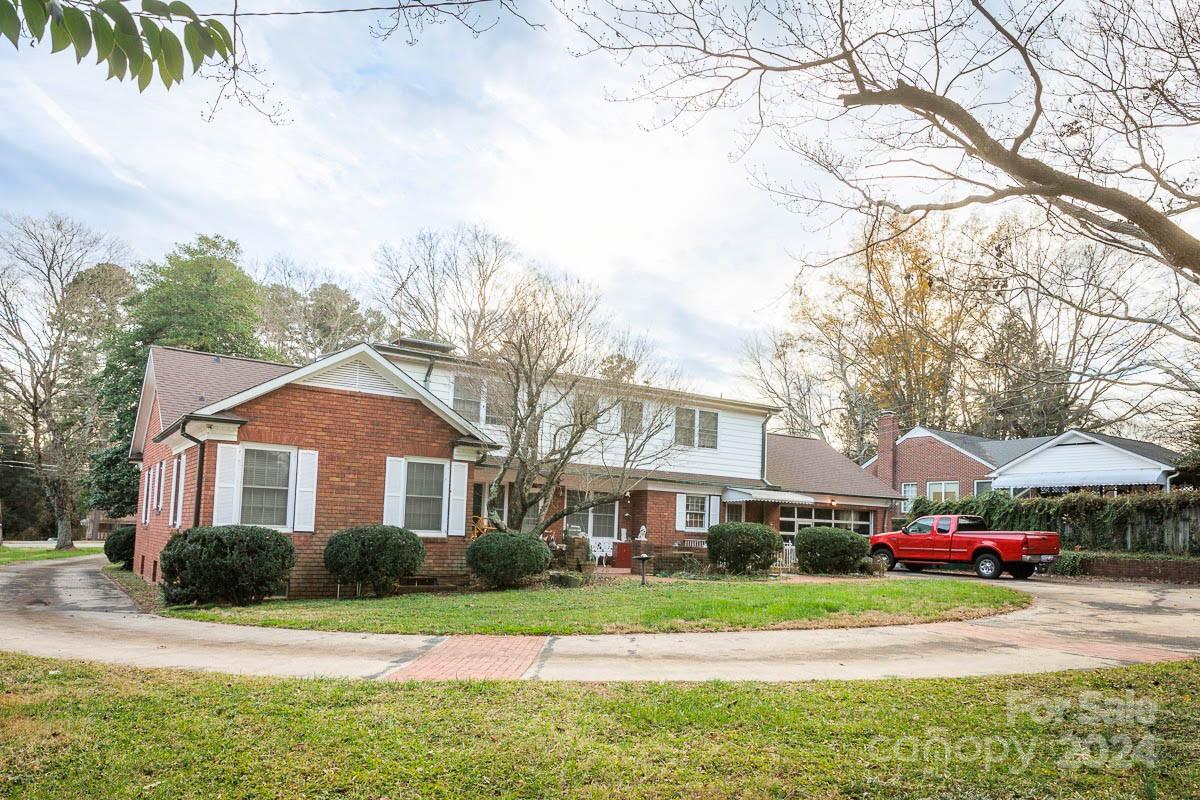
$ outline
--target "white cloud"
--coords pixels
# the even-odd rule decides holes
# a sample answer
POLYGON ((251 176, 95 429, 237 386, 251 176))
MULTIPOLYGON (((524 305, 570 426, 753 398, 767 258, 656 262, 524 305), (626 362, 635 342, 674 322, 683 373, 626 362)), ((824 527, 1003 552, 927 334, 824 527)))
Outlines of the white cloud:
POLYGON ((219 232, 240 240, 251 258, 264 259, 281 252, 363 282, 379 242, 404 238, 420 228, 481 221, 514 240, 528 255, 601 285, 616 322, 650 334, 699 389, 737 394, 736 363, 743 335, 782 316, 795 265, 789 254, 808 248, 808 228, 748 182, 745 166, 728 158, 736 140, 727 119, 714 119, 685 135, 672 130, 646 131, 653 109, 605 100, 606 89, 626 89, 635 77, 603 57, 576 58, 567 52, 567 32, 557 19, 546 19, 547 31, 530 30, 511 21, 477 39, 448 24, 429 29, 418 46, 372 39, 363 17, 255 21, 248 30, 250 51, 266 68, 294 123, 278 128, 248 110, 229 105, 211 124, 200 119, 212 87, 194 78, 167 94, 157 83, 142 96, 130 85, 103 81, 103 70, 42 49, 0 54, 0 105, 12 110, 0 118, 0 209, 34 213, 59 209, 126 238, 142 257, 152 258, 197 232, 219 232), (34 102, 8 102, 24 94, 34 102))

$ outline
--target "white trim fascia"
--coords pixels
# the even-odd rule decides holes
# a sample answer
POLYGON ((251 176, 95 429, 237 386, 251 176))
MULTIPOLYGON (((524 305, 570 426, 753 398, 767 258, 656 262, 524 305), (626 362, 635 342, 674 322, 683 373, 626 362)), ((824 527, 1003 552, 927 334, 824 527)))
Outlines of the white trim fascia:
POLYGON ((967 450, 956 445, 942 437, 935 432, 918 425, 896 440, 897 445, 910 438, 919 438, 924 437, 933 438, 938 441, 956 451, 988 467, 995 469, 996 465, 967 450))
MULTIPOLYGON (((132 458, 135 443, 139 441, 139 425, 141 432, 141 439, 145 440, 147 425, 140 425, 143 421, 143 406, 146 401, 147 384, 151 382, 153 371, 153 349, 148 350, 148 355, 141 388, 133 433, 127 454, 127 458, 132 458)), ((160 406, 159 411, 159 426, 161 431, 163 427, 160 406)))
POLYGON ((878 453, 869 459, 865 462, 858 466, 862 469, 866 469, 870 467, 878 458, 878 453))
POLYGON ((420 383, 365 342, 330 355, 192 412, 197 415, 210 415, 224 411, 309 376, 321 370, 361 355, 381 367, 392 377, 416 394, 418 399, 451 426, 463 433, 474 436, 487 444, 497 444, 493 439, 440 400, 420 383))
POLYGON ((1076 429, 1068 429, 1068 430, 1028 452, 996 468, 988 476, 992 478, 999 477, 1004 471, 1058 444, 1061 440, 1073 434, 1080 436, 1093 443, 1102 445, 1133 457, 1151 465, 1166 469, 1176 469, 1173 465, 1164 464, 1109 442, 1099 439, 1084 431, 1076 429))

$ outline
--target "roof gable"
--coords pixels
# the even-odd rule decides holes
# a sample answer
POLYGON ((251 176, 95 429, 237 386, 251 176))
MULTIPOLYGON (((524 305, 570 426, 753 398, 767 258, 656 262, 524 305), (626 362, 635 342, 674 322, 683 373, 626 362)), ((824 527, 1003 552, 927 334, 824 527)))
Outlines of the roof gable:
MULTIPOLYGON (((382 376, 388 378, 396 387, 424 404, 455 429, 486 444, 496 443, 478 427, 467 420, 409 375, 365 342, 344 350, 327 356, 197 409, 193 413, 204 415, 217 414, 292 383, 302 383, 310 379, 332 380, 329 369, 353 362, 368 364, 382 376)), ((346 377, 338 372, 340 380, 346 377)))
POLYGON ((1179 455, 1168 449, 1148 442, 1071 429, 1055 437, 1050 437, 1042 444, 1019 457, 1000 466, 992 473, 995 477, 1005 473, 1037 470, 1039 462, 1051 460, 1057 469, 1086 467, 1094 470, 1113 467, 1116 463, 1114 459, 1126 462, 1132 466, 1154 466, 1171 470, 1178 463, 1179 455), (1069 465, 1082 460, 1078 467, 1059 466, 1059 462, 1069 465), (1096 457, 1095 453, 1105 453, 1104 464, 1096 457), (1084 458, 1080 459, 1080 454, 1087 454, 1084 458))

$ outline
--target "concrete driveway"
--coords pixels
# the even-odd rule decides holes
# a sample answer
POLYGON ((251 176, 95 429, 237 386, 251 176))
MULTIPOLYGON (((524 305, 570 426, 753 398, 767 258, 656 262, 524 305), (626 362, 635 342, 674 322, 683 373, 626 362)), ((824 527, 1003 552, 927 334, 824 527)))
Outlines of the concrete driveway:
MULTIPOLYGON (((1035 596, 1032 608, 983 620, 881 628, 829 630, 541 637, 391 635, 294 631, 186 621, 143 614, 100 572, 101 558, 84 557, 66 560, 16 563, 0 569, 0 649, 38 655, 150 667, 190 668, 243 674, 393 679, 518 678, 549 680, 800 680, 807 679, 970 676, 1112 666, 1200 656, 1200 587, 1099 582, 1063 583, 1037 580, 1005 583, 1035 596)), ((935 580, 975 580, 967 577, 942 576, 935 580)), ((914 579, 896 574, 888 579, 914 579)))

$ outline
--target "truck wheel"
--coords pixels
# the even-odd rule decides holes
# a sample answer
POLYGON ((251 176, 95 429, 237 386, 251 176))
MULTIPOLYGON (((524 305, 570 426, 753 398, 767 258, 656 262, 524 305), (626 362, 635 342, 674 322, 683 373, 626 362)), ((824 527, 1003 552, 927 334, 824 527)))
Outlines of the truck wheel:
POLYGON ((924 564, 914 563, 908 562, 904 562, 904 565, 907 570, 914 573, 918 572, 922 572, 926 568, 924 564))
POLYGON ((1003 565, 999 558, 995 554, 989 553, 985 553, 978 556, 974 561, 974 568, 976 573, 980 578, 987 579, 994 579, 998 578, 1003 570, 1003 565))
POLYGON ((1012 565, 1007 569, 1014 579, 1024 580, 1030 578, 1036 570, 1036 566, 1033 564, 1021 563, 1012 565))
POLYGON ((894 555, 891 550, 886 547, 881 547, 872 552, 872 558, 882 562, 886 571, 890 571, 894 569, 896 562, 894 555))

